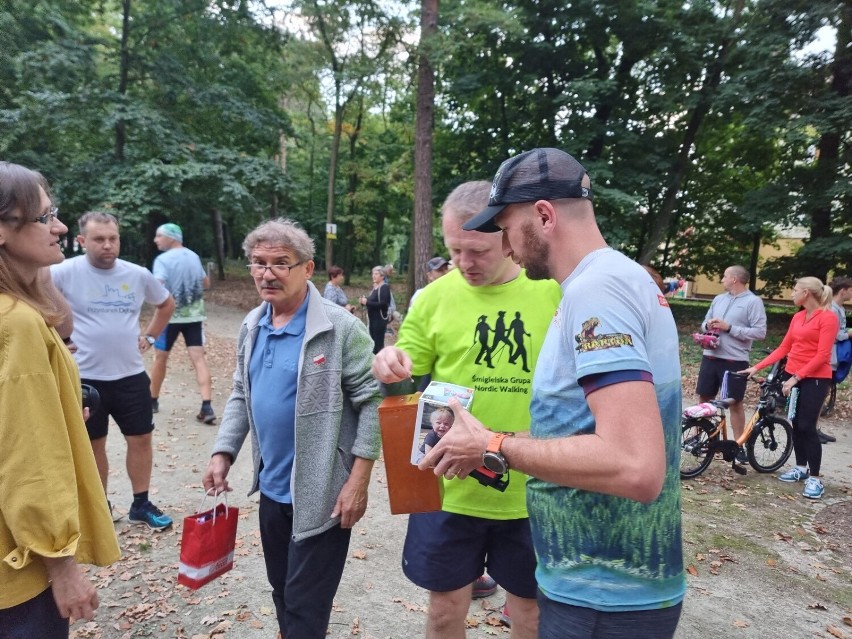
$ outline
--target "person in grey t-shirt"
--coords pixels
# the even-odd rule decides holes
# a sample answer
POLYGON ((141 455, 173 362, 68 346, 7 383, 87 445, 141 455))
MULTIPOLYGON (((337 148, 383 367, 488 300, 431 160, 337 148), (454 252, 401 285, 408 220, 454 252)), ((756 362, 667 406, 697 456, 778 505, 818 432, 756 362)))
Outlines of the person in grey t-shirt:
MULTIPOLYGON (((706 402, 716 397, 721 387, 725 371, 735 372, 748 367, 749 355, 753 341, 765 339, 767 326, 765 310, 762 300, 747 288, 750 277, 748 270, 741 266, 735 265, 725 269, 721 282, 726 292, 715 297, 702 324, 702 330, 719 331, 719 343, 717 349, 704 349, 696 389, 701 402, 706 402)), ((735 438, 743 433, 745 423, 745 410, 742 402, 745 389, 743 385, 728 396, 738 401, 730 407, 730 421, 735 438)))

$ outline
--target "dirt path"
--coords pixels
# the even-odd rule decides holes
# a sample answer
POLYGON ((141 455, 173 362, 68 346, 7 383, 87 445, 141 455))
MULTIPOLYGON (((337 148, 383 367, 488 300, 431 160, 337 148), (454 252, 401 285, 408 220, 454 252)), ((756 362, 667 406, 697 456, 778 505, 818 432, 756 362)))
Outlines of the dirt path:
MULTIPOLYGON (((852 625, 844 625, 852 610, 852 425, 834 420, 823 427, 838 436, 838 442, 825 447, 826 498, 817 503, 805 502, 793 488, 766 475, 735 476, 723 464, 714 464, 702 479, 684 483, 685 556, 692 573, 677 639, 738 636, 744 639, 852 638, 852 625)), ((196 423, 199 400, 192 370, 183 347, 175 347, 156 419, 153 500, 176 519, 174 530, 154 535, 123 520, 116 525, 125 558, 112 568, 93 570, 100 589, 101 603, 96 622, 75 625, 73 636, 127 639, 138 637, 178 638, 229 637, 244 639, 273 639, 277 630, 257 533, 257 496, 246 498, 251 473, 248 443, 231 472, 231 504, 241 508, 235 569, 194 593, 176 583, 182 517, 195 511, 202 494, 200 482, 217 428, 196 423)), ((374 471, 367 514, 354 530, 350 553, 331 619, 329 637, 406 638, 422 636, 427 596, 404 577, 399 567, 406 517, 389 515, 383 463, 379 460, 374 471)), ((211 303, 207 328, 209 360, 214 377, 214 408, 220 414, 230 389, 235 339, 244 311, 211 303)), ((468 639, 510 636, 497 619, 504 595, 499 590, 496 596, 470 605, 468 639)), ((126 514, 131 492, 124 468, 124 442, 114 428, 107 443, 111 462, 109 497, 126 514)))

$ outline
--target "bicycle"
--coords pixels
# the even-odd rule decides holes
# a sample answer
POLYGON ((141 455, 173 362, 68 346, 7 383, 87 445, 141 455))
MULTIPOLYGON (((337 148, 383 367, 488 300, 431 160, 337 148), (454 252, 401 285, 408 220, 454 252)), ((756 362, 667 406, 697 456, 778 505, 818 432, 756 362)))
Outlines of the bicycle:
POLYGON ((764 473, 774 472, 783 466, 792 452, 792 426, 786 418, 774 414, 777 410, 784 407, 786 399, 782 394, 780 373, 783 369, 783 361, 775 364, 766 379, 760 383, 760 393, 757 408, 738 439, 728 439, 726 409, 736 401, 732 399, 716 400, 685 409, 682 424, 682 444, 680 474, 682 479, 694 478, 702 474, 714 459, 716 453, 720 453, 725 461, 732 463, 732 470, 744 476, 748 471, 735 459, 739 450, 744 444, 749 463, 757 472, 764 473))

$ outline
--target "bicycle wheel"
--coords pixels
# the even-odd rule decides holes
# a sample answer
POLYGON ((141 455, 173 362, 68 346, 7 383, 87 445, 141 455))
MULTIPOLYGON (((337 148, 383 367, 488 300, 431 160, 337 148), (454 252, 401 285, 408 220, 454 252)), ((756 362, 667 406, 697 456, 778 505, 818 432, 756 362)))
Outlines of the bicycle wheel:
POLYGON ((750 464, 757 471, 763 473, 774 472, 784 465, 792 452, 793 440, 793 430, 791 424, 784 418, 777 416, 764 416, 758 421, 746 445, 747 453, 750 464))
POLYGON ((680 471, 680 478, 687 479, 696 477, 705 471, 713 459, 714 455, 709 445, 712 440, 718 437, 718 435, 710 436, 717 428, 709 419, 683 419, 682 424, 682 445, 680 471))

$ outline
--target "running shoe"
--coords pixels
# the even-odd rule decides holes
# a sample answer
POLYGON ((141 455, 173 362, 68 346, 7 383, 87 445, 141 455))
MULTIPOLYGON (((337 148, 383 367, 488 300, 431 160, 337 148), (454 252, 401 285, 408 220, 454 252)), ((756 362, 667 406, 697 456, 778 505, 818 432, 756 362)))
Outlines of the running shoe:
POLYGON ((479 599, 488 597, 494 594, 497 589, 497 582, 487 574, 482 574, 473 584, 472 599, 479 599))
POLYGON ((803 496, 810 499, 819 499, 823 496, 824 488, 822 481, 817 477, 809 477, 805 482, 803 493, 803 496))
POLYGON ((137 507, 131 506, 128 516, 129 521, 135 523, 144 524, 153 530, 159 531, 172 527, 173 519, 166 515, 150 501, 146 501, 142 505, 137 507))
POLYGON ((500 616, 500 622, 504 625, 511 628, 511 618, 509 614, 508 605, 509 604, 505 603, 502 609, 500 616))
POLYGON ((793 483, 794 482, 803 481, 809 478, 809 470, 803 470, 797 467, 795 467, 790 470, 784 473, 777 478, 781 481, 793 483))
POLYGON ((196 419, 199 421, 209 425, 215 424, 217 418, 212 408, 206 408, 202 407, 201 411, 196 415, 196 419))

